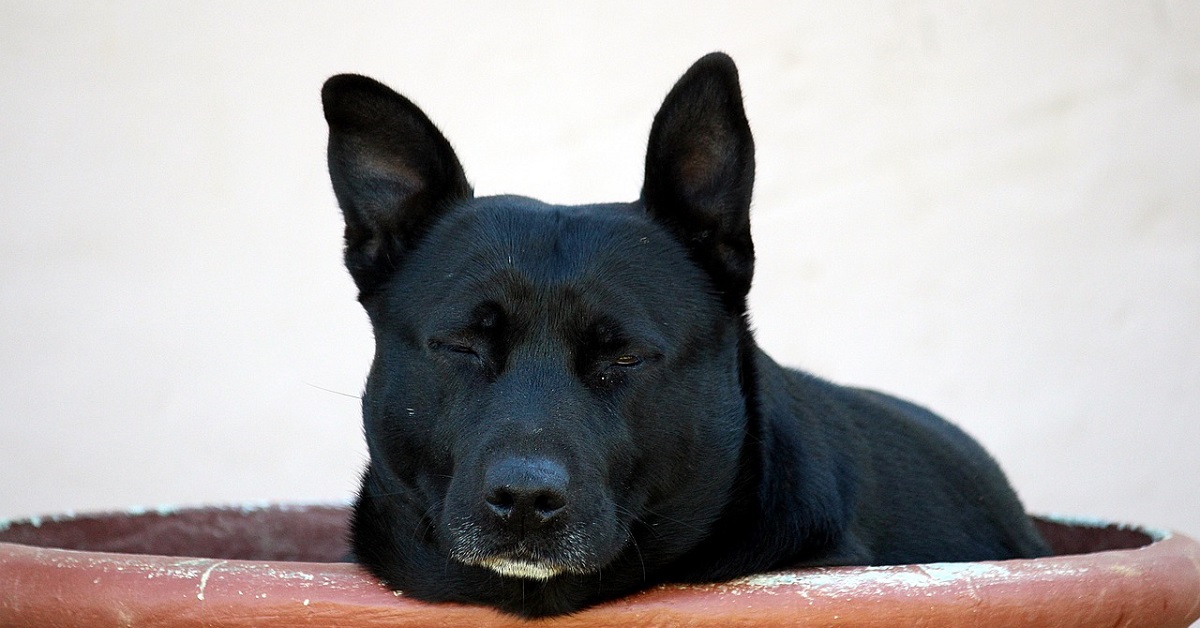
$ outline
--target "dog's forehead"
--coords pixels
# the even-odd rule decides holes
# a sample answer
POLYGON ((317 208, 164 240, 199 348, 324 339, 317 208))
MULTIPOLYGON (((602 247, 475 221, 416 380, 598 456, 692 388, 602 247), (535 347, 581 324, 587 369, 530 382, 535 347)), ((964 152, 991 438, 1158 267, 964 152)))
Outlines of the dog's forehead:
POLYGON ((438 258, 437 265, 476 277, 491 275, 520 275, 535 285, 549 286, 581 283, 601 275, 606 283, 619 283, 626 271, 655 272, 651 259, 661 257, 665 236, 631 204, 614 204, 570 206, 552 205, 523 197, 503 196, 478 199, 454 213, 433 233, 422 248, 438 258))
POLYGON ((428 308, 462 309, 469 306, 464 300, 491 300, 571 316, 589 308, 640 310, 646 302, 664 299, 689 300, 708 293, 695 288, 707 285, 704 277, 688 260, 685 252, 666 231, 648 219, 640 205, 619 203, 575 206, 552 205, 517 195, 479 198, 457 208, 431 230, 409 262, 406 293, 421 293, 428 308))

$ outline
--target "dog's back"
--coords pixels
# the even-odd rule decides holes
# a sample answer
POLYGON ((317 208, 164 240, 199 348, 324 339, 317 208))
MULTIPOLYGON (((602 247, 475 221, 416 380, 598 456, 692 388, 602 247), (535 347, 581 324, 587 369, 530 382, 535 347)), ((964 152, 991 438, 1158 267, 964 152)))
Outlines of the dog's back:
MULTIPOLYGON (((827 407, 813 418, 828 425, 840 424, 845 433, 839 447, 847 448, 856 461, 853 514, 853 523, 847 528, 848 546, 866 552, 852 563, 881 565, 929 562, 990 560, 1044 556, 1049 552, 995 460, 962 430, 921 406, 875 391, 836 386, 803 373, 788 370, 789 398, 822 398, 827 407)), ((773 426, 786 432, 805 423, 806 403, 791 402, 784 414, 773 416, 773 426)))

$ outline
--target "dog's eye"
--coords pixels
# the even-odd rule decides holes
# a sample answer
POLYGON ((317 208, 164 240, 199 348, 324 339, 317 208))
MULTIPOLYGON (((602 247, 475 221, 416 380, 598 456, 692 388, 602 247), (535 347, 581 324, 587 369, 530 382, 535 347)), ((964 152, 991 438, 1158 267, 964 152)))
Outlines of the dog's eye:
POLYGON ((454 353, 472 356, 478 356, 477 352, 472 346, 465 343, 449 341, 435 341, 429 343, 431 348, 437 350, 442 350, 454 353))
POLYGON ((640 365, 643 361, 642 357, 635 355, 629 354, 620 356, 613 361, 613 364, 617 366, 630 367, 640 365))
POLYGON ((461 344, 450 344, 443 347, 452 352, 473 356, 478 355, 475 349, 469 345, 461 344))
POLYGON ((428 345, 432 351, 432 357, 448 367, 461 369, 465 368, 483 375, 490 381, 494 379, 497 367, 490 349, 485 343, 474 344, 461 339, 450 339, 446 340, 431 340, 428 345))

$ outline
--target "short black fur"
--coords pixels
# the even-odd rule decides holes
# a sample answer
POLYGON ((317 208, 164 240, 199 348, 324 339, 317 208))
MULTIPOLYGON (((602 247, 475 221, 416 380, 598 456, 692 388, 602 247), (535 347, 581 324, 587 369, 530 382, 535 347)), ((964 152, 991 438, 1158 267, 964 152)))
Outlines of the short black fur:
POLYGON ((363 397, 364 426, 370 458, 354 510, 351 535, 355 558, 387 585, 419 599, 485 604, 527 618, 565 613, 663 581, 709 581, 797 566, 982 560, 1040 556, 1048 552, 996 463, 966 434, 923 408, 876 392, 842 387, 778 365, 757 347, 747 322, 745 305, 755 263, 748 219, 754 175, 754 148, 733 61, 716 52, 699 60, 670 91, 651 128, 641 199, 631 202, 562 207, 516 196, 475 197, 450 143, 415 105, 376 81, 351 74, 331 78, 322 93, 329 128, 329 169, 346 225, 345 258, 375 332, 376 352, 363 397))

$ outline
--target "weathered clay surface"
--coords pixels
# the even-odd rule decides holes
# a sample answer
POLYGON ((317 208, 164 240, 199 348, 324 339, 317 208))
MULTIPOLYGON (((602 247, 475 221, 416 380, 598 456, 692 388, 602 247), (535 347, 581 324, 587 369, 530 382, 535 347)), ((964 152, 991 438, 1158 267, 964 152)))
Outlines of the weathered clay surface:
MULTIPOLYGON (((484 608, 425 604, 390 592, 349 563, 337 562, 344 555, 345 508, 324 506, 275 506, 244 508, 163 509, 117 514, 0 522, 0 626, 473 626, 525 626, 529 623, 484 608)), ((1040 520, 1039 525, 1061 555, 1045 559, 884 567, 816 569, 761 575, 721 584, 662 586, 570 616, 537 622, 546 626, 869 626, 1187 626, 1200 617, 1200 543, 1179 534, 1149 532, 1106 524, 1072 524, 1040 520)))

